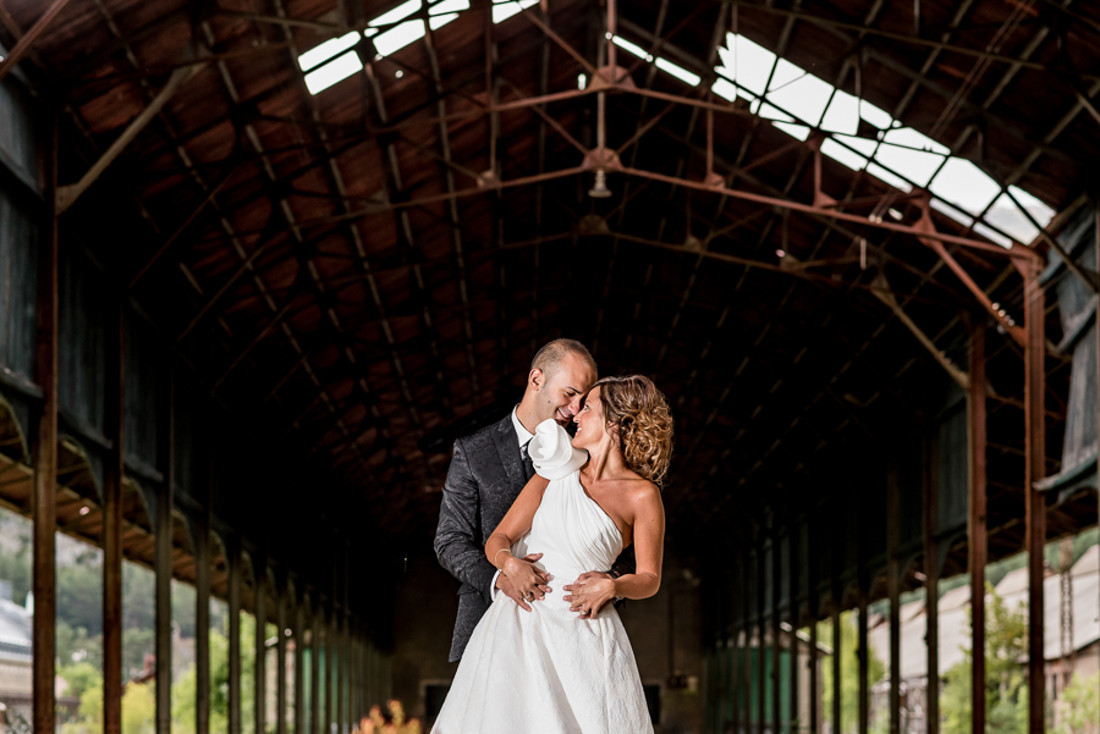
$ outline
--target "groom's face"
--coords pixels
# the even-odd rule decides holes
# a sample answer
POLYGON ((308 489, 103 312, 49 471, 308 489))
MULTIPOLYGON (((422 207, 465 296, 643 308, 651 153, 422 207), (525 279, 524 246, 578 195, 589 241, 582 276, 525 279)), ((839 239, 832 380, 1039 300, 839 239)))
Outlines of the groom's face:
POLYGON ((579 411, 583 397, 597 377, 585 361, 572 353, 568 353, 548 375, 544 374, 544 380, 539 392, 538 404, 540 409, 539 422, 551 417, 562 426, 568 426, 575 414, 579 411))

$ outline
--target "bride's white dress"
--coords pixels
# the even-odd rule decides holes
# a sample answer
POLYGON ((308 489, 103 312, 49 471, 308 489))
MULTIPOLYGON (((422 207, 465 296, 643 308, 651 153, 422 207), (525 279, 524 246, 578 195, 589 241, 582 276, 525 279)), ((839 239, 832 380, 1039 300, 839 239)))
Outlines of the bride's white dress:
POLYGON ((531 552, 543 552, 539 565, 552 575, 551 592, 528 612, 500 593, 473 632, 443 706, 432 730, 433 734, 634 734, 653 731, 632 647, 616 610, 609 604, 592 620, 581 619, 562 598, 567 593, 561 588, 586 571, 607 571, 622 550, 622 536, 612 519, 584 491, 577 474, 587 455, 571 447, 566 432, 550 419, 539 426, 528 450, 539 474, 550 479, 527 536, 512 549, 518 557, 531 552))

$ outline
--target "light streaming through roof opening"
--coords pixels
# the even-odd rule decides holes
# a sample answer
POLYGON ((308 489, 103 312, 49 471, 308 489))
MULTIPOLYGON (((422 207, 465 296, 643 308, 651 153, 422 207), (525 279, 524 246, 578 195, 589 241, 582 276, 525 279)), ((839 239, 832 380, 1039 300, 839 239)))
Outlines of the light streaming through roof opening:
POLYGON ((828 134, 821 146, 821 153, 855 171, 863 170, 907 194, 915 187, 925 188, 933 194, 932 207, 1002 246, 1010 247, 1013 240, 1028 245, 1040 232, 1030 219, 1045 227, 1056 212, 1016 186, 1002 187, 971 161, 951 154, 946 146, 893 119, 886 111, 849 94, 740 35, 728 33, 725 46, 719 48, 720 65, 716 69, 719 76, 710 91, 731 102, 738 97, 750 102, 750 110, 799 140, 806 140, 814 127, 828 134), (873 136, 857 136, 861 122, 876 132, 873 136))
POLYGON ((697 87, 702 81, 701 77, 662 57, 655 57, 647 52, 641 47, 619 36, 608 33, 605 37, 620 48, 637 57, 655 65, 659 69, 675 77, 681 81, 693 87, 697 87))
MULTIPOLYGON (((353 31, 336 39, 331 39, 300 55, 298 61, 302 71, 306 73, 305 80, 308 91, 315 95, 362 70, 364 66, 358 52, 353 50, 341 55, 343 51, 354 48, 364 37, 372 39, 376 60, 386 57, 423 38, 427 32, 423 18, 406 19, 425 8, 425 0, 408 0, 406 2, 368 22, 365 32, 353 31)), ((470 9, 470 0, 438 0, 427 4, 428 28, 434 31, 455 20, 461 11, 470 9)), ((494 3, 494 23, 498 15, 498 7, 516 6, 514 14, 538 1, 526 0, 494 3)))

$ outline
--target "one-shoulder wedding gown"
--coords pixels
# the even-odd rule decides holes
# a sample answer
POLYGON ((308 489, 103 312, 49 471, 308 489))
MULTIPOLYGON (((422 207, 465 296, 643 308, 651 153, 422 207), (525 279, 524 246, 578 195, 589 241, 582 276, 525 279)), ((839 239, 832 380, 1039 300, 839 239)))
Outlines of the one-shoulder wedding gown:
POLYGON ((543 552, 539 565, 552 575, 551 591, 528 612, 500 593, 473 631, 432 734, 638 734, 653 731, 632 647, 616 610, 609 604, 591 621, 570 612, 562 586, 572 583, 582 572, 609 570, 622 549, 622 536, 613 520, 583 491, 578 472, 588 455, 571 447, 568 434, 551 419, 539 425, 528 451, 539 474, 550 480, 528 533, 512 550, 518 555, 543 552))

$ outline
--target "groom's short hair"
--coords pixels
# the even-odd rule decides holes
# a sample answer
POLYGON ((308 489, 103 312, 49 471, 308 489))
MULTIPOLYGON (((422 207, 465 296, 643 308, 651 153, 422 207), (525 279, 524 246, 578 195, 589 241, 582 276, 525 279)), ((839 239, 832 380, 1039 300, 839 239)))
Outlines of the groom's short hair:
POLYGON ((560 338, 551 341, 538 350, 531 363, 531 369, 540 369, 547 378, 552 376, 566 355, 572 353, 584 361, 591 369, 594 374, 598 374, 596 363, 588 349, 579 341, 566 338, 560 338))

